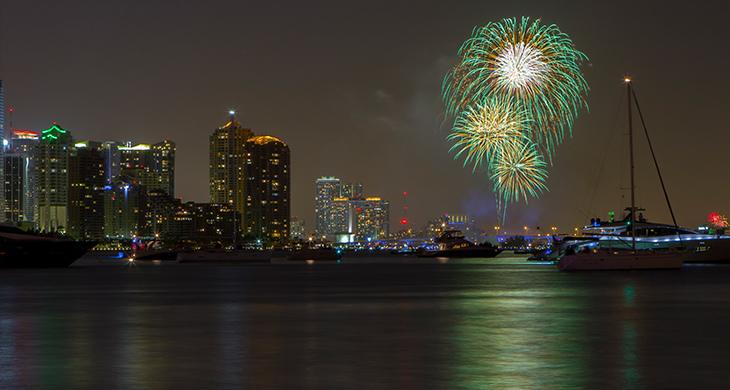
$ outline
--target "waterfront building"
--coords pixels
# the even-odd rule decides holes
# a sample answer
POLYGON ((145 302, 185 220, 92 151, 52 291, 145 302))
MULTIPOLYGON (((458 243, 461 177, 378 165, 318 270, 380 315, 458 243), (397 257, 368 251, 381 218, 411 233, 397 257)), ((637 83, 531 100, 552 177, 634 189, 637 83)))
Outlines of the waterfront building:
POLYGON ((271 243, 278 242, 284 244, 290 239, 290 151, 288 146, 279 139, 269 136, 257 136, 245 141, 245 161, 243 167, 243 172, 246 179, 244 183, 243 193, 245 200, 243 234, 271 243))
POLYGON ((173 198, 160 188, 147 191, 147 203, 145 219, 145 224, 149 238, 172 238, 177 239, 183 237, 176 232, 177 215, 181 208, 181 200, 173 198))
POLYGON ((68 190, 69 186, 68 169, 69 159, 74 149, 74 142, 72 134, 55 124, 50 128, 43 131, 38 146, 37 158, 38 186, 38 204, 39 210, 38 229, 48 231, 65 230, 67 222, 68 190))
POLYGON ((177 205, 174 210, 174 221, 172 225, 172 230, 168 235, 177 240, 185 240, 195 236, 195 227, 194 223, 195 213, 194 214, 195 206, 195 202, 188 202, 186 203, 177 205))
POLYGON ((100 142, 85 141, 77 143, 69 159, 68 175, 69 179, 68 202, 68 219, 67 234, 74 238, 99 240, 105 238, 104 227, 104 204, 106 180, 105 173, 105 155, 100 142))
POLYGON ((244 184, 243 161, 244 145, 246 141, 254 136, 253 132, 249 129, 242 127, 231 113, 230 121, 225 125, 215 130, 209 139, 209 170, 210 202, 233 204, 234 192, 236 196, 236 209, 241 216, 244 211, 244 201, 243 192, 244 184))
POLYGON ((120 154, 120 174, 129 176, 134 179, 137 183, 146 187, 148 191, 160 189, 174 198, 174 173, 175 143, 168 140, 153 145, 145 144, 140 144, 133 146, 121 146, 117 147, 120 154))
POLYGON ((23 174, 25 170, 25 161, 20 155, 7 150, 2 158, 3 166, 4 185, 3 208, 4 220, 7 222, 19 222, 24 220, 25 200, 23 196, 23 174))
POLYGON ((356 239, 362 241, 380 239, 387 239, 389 235, 389 202, 376 197, 369 197, 369 198, 353 200, 351 202, 352 218, 356 228, 355 235, 356 239))
POLYGON ((330 225, 330 234, 336 234, 334 235, 342 234, 353 233, 355 229, 353 225, 352 221, 349 217, 351 214, 351 199, 347 197, 337 197, 332 200, 330 215, 331 224, 330 225))
POLYGON ((114 141, 107 141, 103 143, 102 147, 105 157, 105 175, 106 185, 112 185, 115 178, 121 175, 121 153, 119 149, 120 146, 125 146, 122 142, 114 141))
POLYGON ((36 157, 40 136, 37 132, 27 131, 13 131, 11 137, 10 145, 11 149, 7 152, 17 154, 21 158, 19 175, 14 176, 15 180, 13 185, 19 192, 17 199, 20 199, 21 208, 18 221, 27 221, 34 222, 38 221, 38 198, 37 194, 38 184, 38 177, 36 169, 37 155, 36 157))
POLYGON ((295 216, 292 216, 291 219, 290 229, 291 233, 291 239, 299 239, 306 240, 308 237, 306 233, 305 226, 305 221, 295 216))
POLYGON ((217 241, 230 245, 233 241, 233 217, 234 215, 232 205, 228 203, 193 203, 188 205, 188 210, 192 214, 193 232, 190 237, 208 242, 217 241))
POLYGON ((316 207, 315 211, 316 215, 316 235, 320 237, 336 233, 336 227, 334 226, 333 215, 334 200, 341 197, 341 185, 340 180, 334 177, 323 177, 316 180, 316 207))
POLYGON ((143 237, 147 236, 145 221, 147 200, 147 192, 145 187, 138 184, 130 177, 126 175, 120 175, 115 181, 113 185, 106 187, 104 204, 105 216, 104 230, 107 238, 118 239, 132 239, 138 236, 143 237))

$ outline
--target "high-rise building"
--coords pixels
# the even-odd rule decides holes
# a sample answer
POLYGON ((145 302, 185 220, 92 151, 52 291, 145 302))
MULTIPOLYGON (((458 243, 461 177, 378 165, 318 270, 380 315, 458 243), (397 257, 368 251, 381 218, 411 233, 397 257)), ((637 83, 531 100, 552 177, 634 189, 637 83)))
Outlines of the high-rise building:
MULTIPOLYGON (((153 145, 145 144, 141 144, 133 146, 121 146, 117 147, 120 155, 120 174, 129 176, 135 182, 145 187, 148 191, 160 189, 172 197, 174 196, 174 171, 175 143, 167 140, 153 145)), ((108 153, 112 155, 111 149, 108 153)), ((113 161, 110 162, 113 167, 113 161)))
POLYGON ((171 197, 164 191, 160 189, 148 190, 148 201, 146 211, 146 224, 148 233, 150 237, 160 238, 173 238, 178 239, 184 237, 177 234, 175 227, 176 216, 181 207, 181 203, 179 199, 175 199, 171 197))
POLYGON ((330 209, 330 234, 336 234, 351 233, 354 231, 349 224, 350 206, 350 198, 346 197, 337 197, 333 199, 330 209))
POLYGON ((88 239, 99 240, 105 238, 104 227, 104 206, 106 179, 105 174, 105 154, 101 143, 87 141, 80 143, 76 143, 74 153, 70 156, 68 174, 70 184, 68 192, 68 219, 67 234, 78 239, 88 239))
POLYGON ((337 228, 333 222, 333 215, 334 200, 341 197, 341 185, 340 180, 334 177, 323 177, 316 180, 316 207, 315 211, 317 220, 316 223, 316 234, 319 236, 324 236, 336 233, 337 228))
MULTIPOLYGON (((201 239, 206 241, 217 240, 226 245, 232 242, 233 236, 233 212, 232 205, 228 203, 221 204, 217 203, 187 203, 186 208, 192 215, 192 238, 201 239)), ((177 216, 181 218, 184 216, 177 216)))
POLYGON ((2 158, 3 162, 4 190, 4 213, 5 221, 18 222, 25 220, 23 214, 25 207, 23 193, 23 174, 25 170, 25 160, 18 154, 10 152, 6 153, 2 158))
POLYGON ((147 231, 145 222, 147 202, 147 195, 146 188, 134 182, 132 178, 125 175, 121 175, 116 179, 114 184, 106 187, 105 191, 104 210, 105 210, 104 229, 106 237, 117 239, 131 239, 135 237, 142 237, 147 235, 147 231))
POLYGON ((51 231, 64 229, 67 225, 67 213, 69 180, 68 175, 68 168, 69 160, 74 148, 74 142, 71 134, 59 126, 55 124, 50 128, 43 131, 38 147, 37 157, 39 218, 38 225, 39 230, 51 231))
POLYGON ((362 183, 355 181, 351 181, 342 185, 341 196, 347 198, 358 198, 362 197, 362 183))
POLYGON ((116 177, 121 176, 121 154, 119 147, 124 145, 123 143, 115 141, 107 141, 103 143, 102 148, 105 158, 105 175, 106 185, 113 185, 116 177))
POLYGON ((152 163, 151 170, 157 182, 158 188, 166 192, 170 197, 174 198, 175 179, 175 159, 176 145, 168 139, 167 140, 151 145, 152 155, 152 163))
POLYGON ((20 183, 15 185, 21 190, 20 197, 22 205, 21 215, 22 221, 38 222, 38 177, 36 167, 37 157, 36 155, 40 138, 38 133, 30 131, 13 131, 10 143, 12 153, 19 155, 22 160, 21 167, 21 174, 16 178, 20 179, 20 183))
POLYGON ((232 113, 230 121, 225 125, 215 130, 210 137, 209 171, 210 203, 229 204, 234 204, 234 192, 236 195, 235 204, 238 215, 243 215, 245 205, 243 194, 244 182, 243 163, 244 143, 255 135, 250 129, 242 128, 232 113))
POLYGON ((245 198, 244 219, 244 227, 243 234, 252 236, 270 242, 278 242, 283 243, 289 240, 290 228, 290 148, 279 139, 269 136, 257 136, 246 141, 244 149, 245 153, 243 169, 243 173, 246 179, 243 194, 245 198))
POLYGON ((357 240, 380 239, 388 238, 389 232, 389 202, 376 197, 363 198, 354 199, 348 201, 349 208, 348 219, 348 233, 353 234, 357 240))

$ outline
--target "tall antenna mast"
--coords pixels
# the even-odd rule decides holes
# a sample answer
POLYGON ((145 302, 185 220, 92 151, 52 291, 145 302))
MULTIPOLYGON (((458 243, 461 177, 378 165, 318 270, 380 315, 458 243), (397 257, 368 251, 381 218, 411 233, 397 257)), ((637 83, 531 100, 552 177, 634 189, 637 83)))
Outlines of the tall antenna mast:
POLYGON ((238 171, 238 162, 236 157, 235 144, 235 138, 234 134, 235 128, 234 124, 235 120, 235 111, 229 111, 230 116, 231 116, 229 129, 230 145, 230 152, 231 161, 228 162, 233 164, 232 182, 233 181, 232 205, 233 211, 233 246, 235 250, 238 245, 237 222, 237 193, 238 171))

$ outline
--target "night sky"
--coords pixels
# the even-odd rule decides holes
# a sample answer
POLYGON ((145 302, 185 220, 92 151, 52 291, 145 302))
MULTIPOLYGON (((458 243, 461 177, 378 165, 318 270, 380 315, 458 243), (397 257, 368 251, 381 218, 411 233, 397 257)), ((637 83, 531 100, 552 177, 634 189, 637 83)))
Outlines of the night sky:
MULTIPOLYGON (((591 219, 630 205, 626 137, 625 76, 631 76, 678 223, 692 229, 706 222, 710 211, 730 215, 727 108, 730 104, 728 63, 730 35, 725 25, 730 6, 721 2, 449 1, 71 1, 1 0, 0 5, 0 77, 5 83, 6 129, 41 131, 57 123, 79 140, 128 140, 134 144, 158 142, 168 138, 176 143, 176 195, 185 201, 208 202, 208 136, 227 123, 229 110, 236 110, 238 120, 256 134, 278 137, 291 148, 292 215, 305 219, 308 233, 315 229, 315 180, 324 175, 361 182, 365 195, 390 200, 391 232, 399 229, 406 190, 409 225, 413 229, 446 213, 476 215, 478 225, 492 231, 497 221, 492 185, 484 171, 473 172, 449 152, 450 121, 445 118, 440 86, 447 71, 457 63, 456 53, 473 28, 508 17, 540 18, 543 24, 556 24, 590 60, 581 68, 590 87, 587 110, 581 110, 571 133, 557 149, 547 182, 549 193, 508 205, 505 231, 522 234, 524 226, 568 234, 591 219)), ((672 222, 642 132, 635 136, 638 205, 649 220, 672 222)))

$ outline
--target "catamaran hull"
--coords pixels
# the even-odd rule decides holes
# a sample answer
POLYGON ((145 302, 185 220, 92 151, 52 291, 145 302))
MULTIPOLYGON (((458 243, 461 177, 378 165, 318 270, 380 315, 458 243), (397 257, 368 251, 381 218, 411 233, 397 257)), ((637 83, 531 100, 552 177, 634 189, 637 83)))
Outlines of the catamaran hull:
MULTIPOLYGON (((641 237, 636 239, 636 249, 642 249, 665 250, 671 247, 676 248, 686 247, 684 263, 730 263, 730 236, 698 235, 682 235, 681 239, 676 236, 652 237, 641 237)), ((600 247, 627 248, 627 237, 604 236, 599 239, 600 247)))
POLYGON ((622 251, 618 251, 610 249, 602 249, 597 251, 581 252, 571 254, 567 254, 558 260, 558 269, 561 271, 582 271, 605 270, 621 270, 680 269, 684 261, 685 253, 677 250, 661 251, 632 251, 628 250, 622 251))

